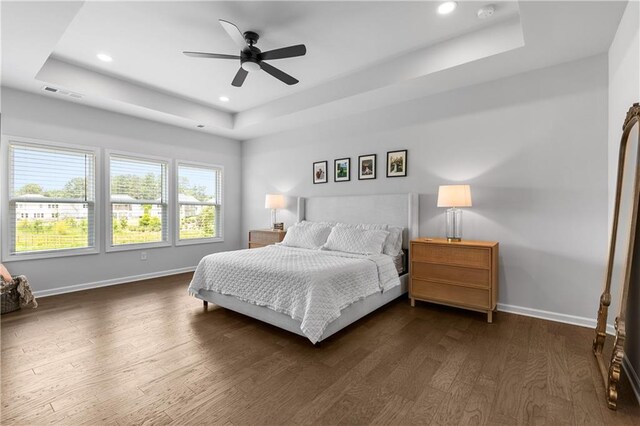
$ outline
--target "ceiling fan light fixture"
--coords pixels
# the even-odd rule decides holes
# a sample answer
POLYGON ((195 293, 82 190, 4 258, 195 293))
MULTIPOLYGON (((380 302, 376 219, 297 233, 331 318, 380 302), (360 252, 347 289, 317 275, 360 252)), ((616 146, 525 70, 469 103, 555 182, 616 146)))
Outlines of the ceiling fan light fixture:
POLYGON ((438 13, 442 15, 450 14, 451 13, 456 9, 457 5, 458 4, 454 1, 447 1, 443 3, 441 3, 438 7, 438 13))
POLYGON ((98 59, 104 62, 112 62, 113 60, 113 58, 109 55, 105 53, 98 53, 96 56, 98 59))
POLYGON ((248 72, 252 72, 259 71, 261 68, 259 64, 259 63, 252 61, 248 60, 244 62, 242 62, 241 66, 244 70, 248 72))

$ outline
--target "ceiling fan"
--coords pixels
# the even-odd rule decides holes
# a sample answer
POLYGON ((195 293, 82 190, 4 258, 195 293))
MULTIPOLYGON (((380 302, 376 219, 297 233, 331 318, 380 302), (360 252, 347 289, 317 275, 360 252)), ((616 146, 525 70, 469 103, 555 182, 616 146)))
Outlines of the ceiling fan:
POLYGON ((219 21, 223 28, 241 49, 240 55, 219 54, 202 52, 182 51, 187 56, 199 58, 228 59, 240 60, 241 66, 231 84, 236 87, 241 87, 245 80, 249 72, 257 71, 261 69, 274 77, 287 84, 292 85, 300 82, 293 77, 263 61, 302 56, 306 54, 306 48, 304 44, 301 44, 263 52, 255 46, 259 38, 258 34, 252 31, 241 32, 235 24, 221 19, 219 21))

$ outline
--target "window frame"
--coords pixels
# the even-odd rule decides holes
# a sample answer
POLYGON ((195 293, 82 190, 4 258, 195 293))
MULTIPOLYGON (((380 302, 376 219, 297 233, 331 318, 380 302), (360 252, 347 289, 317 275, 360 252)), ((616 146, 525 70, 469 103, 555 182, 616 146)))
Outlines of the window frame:
MULTIPOLYGON (((0 173, 0 198, 2 206, 0 210, 0 229, 2 261, 7 262, 65 257, 95 254, 100 254, 101 238, 100 226, 102 222, 101 212, 102 188, 101 151, 99 147, 71 144, 54 141, 37 139, 10 135, 1 135, 0 162, 4 169, 4 173, 0 173), (89 236, 89 240, 93 242, 92 246, 79 248, 69 248, 33 251, 20 253, 12 253, 12 240, 15 235, 15 231, 11 224, 11 206, 10 191, 11 173, 9 147, 13 144, 47 149, 91 153, 94 157, 93 174, 94 184, 94 200, 82 202, 89 205, 93 204, 93 223, 92 232, 89 236)), ((44 204, 53 200, 42 200, 44 204)))
POLYGON ((104 225, 105 227, 105 252, 114 252, 149 249, 154 248, 171 247, 173 244, 173 220, 171 219, 174 214, 174 195, 171 189, 173 178, 173 174, 172 159, 163 157, 117 150, 105 150, 104 161, 104 187, 105 201, 104 205, 105 217, 104 225), (166 177, 166 191, 167 195, 166 206, 166 241, 113 245, 113 223, 111 193, 111 160, 112 156, 122 157, 137 161, 146 161, 161 162, 165 163, 167 176, 166 177))
POLYGON ((175 160, 174 165, 174 206, 175 212, 174 221, 174 237, 176 246, 182 246, 199 244, 218 243, 224 242, 224 187, 225 180, 224 173, 224 166, 217 164, 188 161, 186 160, 175 160), (219 206, 219 216, 217 217, 218 225, 218 236, 214 237, 186 239, 180 239, 180 214, 179 189, 179 170, 180 166, 200 168, 214 169, 219 171, 221 182, 219 186, 220 190, 219 198, 220 202, 215 205, 219 206))

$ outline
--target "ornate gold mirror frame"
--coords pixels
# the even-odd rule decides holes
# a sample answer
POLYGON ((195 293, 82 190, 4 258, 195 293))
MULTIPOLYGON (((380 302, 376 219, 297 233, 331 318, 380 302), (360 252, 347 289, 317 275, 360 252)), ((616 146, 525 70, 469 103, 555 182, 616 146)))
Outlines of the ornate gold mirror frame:
MULTIPOLYGON (((627 158, 627 150, 633 143, 640 144, 640 137, 636 140, 630 140, 632 133, 639 133, 633 126, 640 126, 640 104, 636 103, 629 109, 624 123, 619 155, 616 192, 613 216, 612 230, 609 249, 607 272, 604 290, 600 298, 595 338, 593 342, 593 350, 605 385, 608 407, 614 411, 617 407, 618 387, 621 373, 624 354, 626 308, 632 268, 640 189, 639 159, 627 158), (621 269, 619 278, 621 295, 620 300, 620 310, 618 315, 615 319, 615 336, 612 353, 607 365, 603 352, 606 336, 608 309, 611 303, 611 286, 614 273, 614 265, 621 269), (622 196, 632 196, 629 223, 619 223, 622 196), (622 194, 625 171, 625 164, 635 167, 632 184, 632 193, 622 194), (620 230, 620 236, 625 236, 624 232, 631 232, 628 236, 628 247, 624 247, 616 253, 616 245, 620 230)), ((639 147, 635 149, 640 153, 639 147)))

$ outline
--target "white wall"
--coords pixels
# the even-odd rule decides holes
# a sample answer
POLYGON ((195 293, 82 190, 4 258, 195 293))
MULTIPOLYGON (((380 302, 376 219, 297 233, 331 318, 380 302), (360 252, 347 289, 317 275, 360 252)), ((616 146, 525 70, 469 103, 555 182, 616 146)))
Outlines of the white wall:
POLYGON ((608 138, 609 144, 609 194, 610 212, 614 203, 618 154, 623 122, 629 107, 635 102, 640 102, 640 1, 630 1, 627 5, 614 39, 608 52, 609 74, 609 112, 608 116, 609 128, 608 138))
MULTIPOLYGON (((627 5, 614 39, 610 47, 608 57, 609 75, 609 217, 611 222, 612 207, 615 195, 618 154, 624 119, 629 108, 634 102, 640 102, 640 3, 636 1, 630 1, 627 5)), ((631 288, 628 301, 627 324, 627 341, 625 351, 635 371, 640 375, 640 286, 640 282, 636 280, 631 288)), ((609 315, 611 320, 617 315, 620 288, 616 285, 612 290, 612 307, 609 315)), ((640 262, 640 245, 638 245, 634 263, 640 262)), ((640 266, 635 266, 636 270, 640 270, 640 266)), ((637 239, 635 244, 640 244, 637 239)), ((640 387, 640 382, 635 384, 640 387)))
MULTIPOLYGON (((243 143, 243 242, 249 229, 268 226, 270 214, 264 208, 264 193, 279 192, 296 196, 413 192, 420 193, 420 230, 423 235, 444 236, 444 210, 436 208, 437 189, 440 184, 462 182, 471 184, 474 206, 464 211, 464 238, 500 241, 500 303, 580 317, 594 319, 603 277, 607 238, 607 57, 601 55, 586 59, 396 105, 382 109, 243 143), (312 162, 351 156, 353 166, 359 154, 378 153, 378 179, 371 181, 358 181, 354 173, 350 182, 312 185, 312 162), (407 148, 409 159, 408 178, 388 178, 384 177, 386 151, 407 148)), ((295 211, 292 205, 290 211, 279 215, 289 225, 293 224, 295 211)))
MULTIPOLYGON (((145 249, 148 254, 148 261, 140 261, 140 250, 106 253, 103 246, 100 254, 38 260, 10 262, 6 265, 13 274, 24 274, 28 276, 34 290, 40 292, 66 286, 81 285, 186 268, 195 266, 204 255, 218 251, 238 249, 240 244, 240 228, 241 146, 239 142, 194 131, 190 131, 63 101, 2 87, 2 106, 1 126, 2 134, 75 144, 217 164, 225 166, 224 189, 224 242, 176 247, 145 249)), ((105 220, 100 227, 101 241, 105 240, 105 220)))

